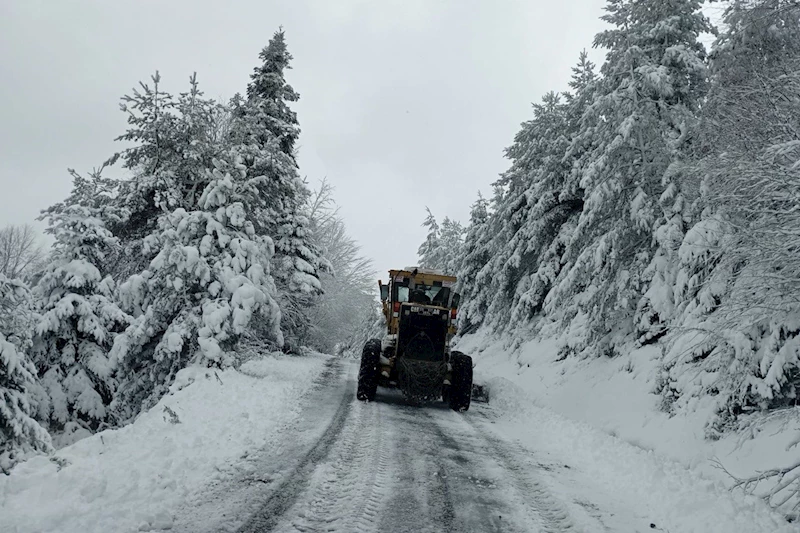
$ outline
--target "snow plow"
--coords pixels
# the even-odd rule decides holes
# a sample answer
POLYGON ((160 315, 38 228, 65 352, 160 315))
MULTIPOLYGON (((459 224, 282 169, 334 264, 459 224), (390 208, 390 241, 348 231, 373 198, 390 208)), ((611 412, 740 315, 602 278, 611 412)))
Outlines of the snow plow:
POLYGON ((408 401, 417 405, 440 400, 447 402, 452 409, 458 411, 467 411, 471 402, 473 365, 471 357, 450 349, 450 342, 456 331, 455 322, 460 296, 452 290, 457 278, 437 271, 415 267, 408 267, 402 270, 389 270, 389 284, 379 283, 383 312, 386 318, 387 332, 383 339, 370 339, 363 348, 358 379, 357 398, 363 401, 374 401, 378 386, 400 389, 408 401))

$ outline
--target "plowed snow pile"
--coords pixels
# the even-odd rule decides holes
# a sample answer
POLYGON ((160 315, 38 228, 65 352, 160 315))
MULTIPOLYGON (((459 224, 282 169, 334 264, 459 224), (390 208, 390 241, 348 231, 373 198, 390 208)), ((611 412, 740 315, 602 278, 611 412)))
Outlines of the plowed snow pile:
POLYGON ((248 451, 265 445, 276 438, 282 427, 298 417, 300 397, 312 386, 313 377, 319 375, 325 359, 321 356, 291 357, 276 354, 245 363, 240 371, 191 368, 181 371, 169 394, 132 424, 120 429, 104 431, 59 450, 53 458, 37 457, 16 467, 9 476, 0 476, 0 530, 4 533, 40 532, 119 532, 167 529, 172 526, 172 511, 193 494, 221 475, 221 471, 248 451))

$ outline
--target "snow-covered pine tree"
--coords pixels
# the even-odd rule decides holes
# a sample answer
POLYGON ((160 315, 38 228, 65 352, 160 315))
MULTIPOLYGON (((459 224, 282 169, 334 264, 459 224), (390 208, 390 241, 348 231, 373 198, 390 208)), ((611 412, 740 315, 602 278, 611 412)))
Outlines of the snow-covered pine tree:
POLYGON ((422 226, 428 228, 426 239, 418 249, 419 263, 420 267, 438 270, 450 275, 456 275, 461 265, 464 234, 465 230, 459 222, 445 217, 440 225, 430 210, 426 208, 427 216, 422 226))
MULTIPOLYGON (((528 124, 529 132, 508 153, 513 162, 511 171, 526 175, 527 188, 525 193, 530 206, 519 228, 506 247, 509 259, 506 263, 507 275, 514 280, 513 292, 508 292, 502 305, 508 308, 511 313, 504 325, 512 329, 525 326, 541 312, 545 300, 563 265, 562 257, 567 243, 572 237, 576 221, 583 205, 582 198, 564 192, 572 161, 567 152, 570 142, 577 129, 575 121, 568 121, 576 116, 575 109, 583 96, 580 91, 575 96, 569 95, 572 105, 561 100, 562 95, 548 94, 541 104, 534 106, 534 119, 528 124)), ((575 82, 579 75, 582 83, 589 83, 593 76, 591 63, 583 56, 571 85, 583 91, 575 82)))
POLYGON ((669 203, 669 185, 664 178, 686 136, 687 120, 697 113, 703 93, 705 70, 704 49, 698 38, 701 33, 711 31, 710 23, 700 12, 699 0, 671 0, 655 3, 636 0, 609 0, 603 19, 615 27, 597 35, 595 45, 609 49, 602 71, 603 78, 597 85, 597 96, 584 114, 581 130, 572 142, 590 149, 574 168, 584 192, 584 208, 565 255, 570 264, 547 306, 568 325, 579 315, 587 322, 583 342, 574 349, 612 355, 617 344, 634 332, 633 320, 639 301, 649 282, 646 271, 655 253, 653 231, 662 225, 662 202, 669 203))
MULTIPOLYGON (((511 243, 528 213, 531 199, 525 194, 527 186, 527 175, 523 172, 517 172, 513 165, 493 185, 495 190, 494 203, 494 214, 491 225, 488 229, 490 233, 489 247, 491 259, 478 274, 476 280, 478 291, 478 298, 474 306, 486 308, 484 325, 498 332, 497 326, 506 323, 509 317, 509 302, 517 281, 514 277, 519 263, 513 261, 511 256, 513 247, 511 243)), ((514 146, 506 149, 506 157, 513 158, 511 154, 515 147, 521 146, 532 140, 531 131, 531 121, 524 123, 521 131, 516 134, 514 146)))
POLYGON ((249 178, 244 165, 236 158, 232 164, 218 159, 202 180, 207 183, 199 199, 197 209, 190 211, 180 208, 159 218, 159 232, 145 239, 144 251, 155 255, 148 268, 140 274, 133 276, 120 286, 121 300, 135 316, 133 323, 116 339, 112 352, 119 360, 125 378, 115 405, 124 419, 152 405, 163 395, 177 372, 191 363, 209 366, 224 366, 233 363, 232 349, 253 321, 257 322, 268 331, 271 339, 278 347, 283 344, 274 282, 268 267, 275 248, 270 238, 256 233, 255 208, 260 202, 260 177, 249 178))
POLYGON ((427 228, 427 235, 425 240, 420 246, 418 250, 419 266, 425 268, 438 268, 441 264, 443 259, 441 255, 442 250, 440 236, 440 227, 430 209, 426 207, 427 216, 422 226, 427 228))
POLYGON ((581 168, 586 164, 585 159, 590 157, 597 143, 595 138, 588 134, 587 130, 596 125, 592 120, 584 121, 584 117, 589 106, 594 103, 601 79, 596 75, 596 65, 588 59, 588 51, 582 50, 577 64, 572 67, 572 75, 569 83, 570 91, 563 94, 566 104, 566 121, 570 131, 568 135, 570 142, 565 157, 570 162, 570 171, 565 177, 560 196, 561 200, 583 199, 585 192, 581 185, 582 173, 573 171, 576 167, 581 168))
POLYGON ((511 318, 507 325, 513 329, 521 327, 526 332, 525 326, 544 313, 544 307, 565 266, 570 266, 565 258, 567 245, 574 237, 575 228, 583 207, 583 190, 571 170, 591 147, 591 143, 575 143, 575 139, 581 129, 582 118, 588 106, 594 101, 597 79, 594 66, 585 50, 580 53, 578 62, 572 69, 572 77, 569 83, 570 91, 562 94, 564 102, 557 106, 546 106, 544 101, 536 119, 541 134, 547 141, 536 139, 535 144, 524 150, 516 150, 519 155, 515 165, 525 167, 530 175, 529 197, 535 200, 515 242, 517 247, 515 254, 524 257, 522 274, 511 303, 511 318))
POLYGON ((288 345, 294 346, 302 342, 309 326, 307 310, 322 291, 318 273, 330 267, 320 256, 320 252, 313 243, 305 208, 310 192, 305 182, 300 177, 295 157, 295 145, 300 133, 296 114, 288 105, 298 100, 299 96, 285 79, 285 70, 290 68, 291 55, 288 51, 283 30, 278 30, 259 56, 263 63, 255 68, 248 86, 246 101, 236 96, 232 102, 234 120, 231 131, 231 138, 237 154, 242 157, 249 177, 264 176, 258 185, 263 202, 257 209, 255 223, 257 233, 274 238, 273 272, 279 289, 284 331, 288 345))
POLYGON ((481 269, 489 262, 488 243, 490 236, 487 230, 489 219, 488 202, 479 192, 477 200, 473 203, 470 213, 470 222, 465 234, 463 249, 463 254, 458 272, 457 290, 461 295, 462 303, 458 313, 459 331, 463 334, 473 332, 483 321, 485 309, 480 308, 477 304, 476 291, 476 278, 481 269))
POLYGON ((32 343, 32 330, 37 318, 34 301, 28 285, 22 280, 8 278, 0 273, 0 331, 8 341, 14 343, 19 350, 27 354, 30 350, 32 343))
POLYGON ((772 408, 795 404, 800 390, 800 324, 798 251, 800 247, 800 217, 797 212, 800 177, 798 143, 800 119, 795 102, 800 98, 800 9, 794 1, 760 0, 732 3, 725 14, 725 30, 712 48, 711 85, 702 113, 695 171, 705 207, 700 220, 688 231, 680 249, 681 263, 676 285, 676 323, 684 329, 672 338, 664 362, 666 369, 662 392, 668 405, 675 408, 690 404, 696 396, 715 395, 721 416, 712 433, 749 407, 772 408))
MULTIPOLYGON (((705 97, 708 87, 705 53, 697 53, 697 44, 689 42, 676 44, 667 49, 668 57, 661 63, 672 69, 672 77, 677 80, 678 94, 685 95, 680 105, 672 105, 671 123, 675 131, 666 138, 666 147, 671 160, 661 180, 662 193, 658 200, 657 218, 654 226, 653 241, 657 246, 650 264, 643 274, 650 281, 645 293, 638 303, 634 321, 639 344, 645 344, 653 342, 667 333, 679 302, 674 294, 682 260, 681 245, 693 221, 697 221, 701 215, 702 204, 696 166, 691 164, 691 158, 702 149, 697 144, 699 112, 705 105, 705 97), (692 77, 680 76, 681 71, 691 71, 692 77)), ((716 33, 716 28, 706 26, 705 31, 716 33)))
POLYGON ((558 94, 550 92, 544 96, 542 103, 534 105, 534 117, 523 124, 512 145, 506 151, 506 155, 511 161, 511 166, 495 185, 499 192, 489 248, 494 250, 489 261, 476 278, 484 296, 477 299, 486 303, 489 322, 485 325, 497 331, 507 330, 513 319, 514 326, 526 324, 537 311, 547 291, 547 284, 534 288, 531 283, 541 281, 539 273, 540 260, 559 231, 565 217, 575 210, 570 201, 563 206, 559 199, 560 189, 569 167, 563 161, 566 148, 569 144, 565 115, 566 108, 558 94), (520 302, 527 308, 523 311, 516 309, 520 302), (539 301, 538 305, 531 302, 531 298, 539 301))
POLYGON ((440 262, 435 268, 437 268, 449 275, 456 275, 460 268, 463 253, 464 227, 457 221, 445 217, 441 223, 439 243, 440 251, 438 255, 441 257, 440 262))
MULTIPOLYGON (((675 319, 676 311, 680 306, 681 295, 676 293, 682 267, 689 266, 681 263, 688 257, 682 254, 681 249, 693 221, 697 220, 702 211, 699 190, 692 187, 694 168, 683 158, 689 156, 688 149, 684 154, 676 153, 663 178, 664 191, 659 200, 660 213, 653 236, 654 243, 657 245, 650 263, 643 273, 644 278, 650 281, 638 304, 634 318, 635 333, 638 345, 646 345, 654 342, 668 333, 675 319)), ((686 127, 689 132, 695 129, 694 120, 687 118, 686 127)), ((699 264, 700 269, 705 269, 706 265, 699 264)))
POLYGON ((37 410, 32 398, 37 387, 36 369, 25 352, 29 345, 30 330, 29 317, 30 297, 28 289, 19 281, 10 280, 0 273, 0 472, 7 473, 18 462, 31 453, 48 453, 53 450, 49 433, 35 420, 37 410))
POLYGON ((487 311, 495 297, 496 277, 492 271, 491 261, 499 253, 506 241, 499 236, 506 226, 506 221, 500 218, 497 211, 506 206, 509 197, 506 193, 507 185, 505 177, 501 175, 501 179, 493 183, 493 198, 487 202, 488 206, 489 216, 479 239, 482 244, 482 250, 489 259, 477 272, 473 280, 474 285, 470 297, 462 302, 462 310, 473 318, 469 319, 474 322, 480 322, 482 326, 489 327, 487 311))
POLYGON ((47 231, 54 236, 55 242, 51 260, 33 289, 42 314, 36 323, 32 354, 41 376, 41 380, 50 398, 49 420, 51 428, 62 430, 69 421, 94 431, 110 417, 109 407, 116 388, 116 361, 108 355, 115 335, 129 324, 130 317, 120 310, 114 299, 115 282, 111 277, 102 273, 97 265, 104 265, 118 246, 118 242, 105 227, 102 221, 92 209, 84 206, 58 204, 45 213, 50 226, 47 231))
POLYGON ((314 243, 309 221, 302 207, 296 207, 293 212, 287 213, 280 217, 281 222, 275 236, 275 258, 273 262, 274 275, 279 290, 280 304, 283 315, 282 327, 287 340, 286 350, 295 350, 307 342, 309 329, 311 325, 309 310, 324 292, 320 278, 321 273, 331 271, 331 266, 314 243))
POLYGON ((179 208, 195 210, 200 195, 207 184, 205 170, 212 167, 212 161, 226 153, 227 140, 220 127, 228 111, 213 100, 204 98, 195 74, 191 76, 189 90, 179 94, 177 98, 161 89, 161 78, 158 72, 152 78, 152 85, 143 83, 129 95, 122 97, 121 109, 128 114, 128 131, 116 139, 135 144, 111 158, 106 164, 112 164, 122 157, 124 167, 133 173, 131 178, 118 181, 112 185, 105 181, 106 188, 113 188, 112 199, 102 212, 108 229, 120 239, 123 251, 113 273, 119 280, 146 268, 153 255, 143 254, 143 242, 146 237, 157 232, 159 216, 179 208))

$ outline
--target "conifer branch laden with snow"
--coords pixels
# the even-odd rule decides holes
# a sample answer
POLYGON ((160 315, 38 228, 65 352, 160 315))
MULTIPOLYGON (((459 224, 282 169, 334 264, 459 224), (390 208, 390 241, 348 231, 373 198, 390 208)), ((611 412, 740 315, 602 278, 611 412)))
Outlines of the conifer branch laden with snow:
POLYGON ((69 421, 95 430, 111 416, 108 408, 116 390, 116 360, 108 354, 116 333, 125 328, 131 319, 117 305, 114 293, 116 287, 113 279, 98 269, 116 250, 118 243, 90 207, 69 205, 49 212, 49 231, 56 239, 51 260, 33 291, 40 304, 40 316, 36 324, 32 353, 37 366, 42 374, 42 382, 49 396, 49 420, 53 429, 62 429, 69 421))
POLYGON ((127 380, 121 391, 118 407, 131 415, 142 406, 150 406, 164 393, 177 371, 192 363, 208 366, 226 366, 234 363, 230 351, 255 319, 266 325, 273 340, 281 345, 280 314, 276 301, 276 289, 268 268, 274 247, 269 237, 256 234, 252 206, 257 200, 257 190, 247 176, 246 169, 238 159, 233 164, 220 160, 214 160, 215 169, 207 171, 207 184, 201 196, 197 210, 187 211, 180 208, 160 218, 160 233, 145 239, 145 250, 157 251, 148 269, 126 281, 120 288, 121 301, 135 316, 133 323, 116 339, 112 352, 119 360, 124 373, 132 375, 143 371, 146 379, 127 380))
POLYGON ((37 402, 43 399, 37 380, 36 369, 25 351, 30 347, 30 337, 28 320, 24 318, 26 309, 30 304, 30 295, 27 289, 21 282, 10 280, 0 273, 0 472, 8 473, 13 466, 31 454, 40 453, 49 453, 53 450, 50 436, 36 419, 39 414, 37 402))

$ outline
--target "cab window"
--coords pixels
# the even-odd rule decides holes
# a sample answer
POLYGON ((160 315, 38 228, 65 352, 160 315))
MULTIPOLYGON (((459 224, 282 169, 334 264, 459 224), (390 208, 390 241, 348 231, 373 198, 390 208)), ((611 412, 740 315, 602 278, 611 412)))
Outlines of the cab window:
POLYGON ((398 286, 397 289, 396 302, 408 302, 409 294, 409 288, 406 286, 398 286))

